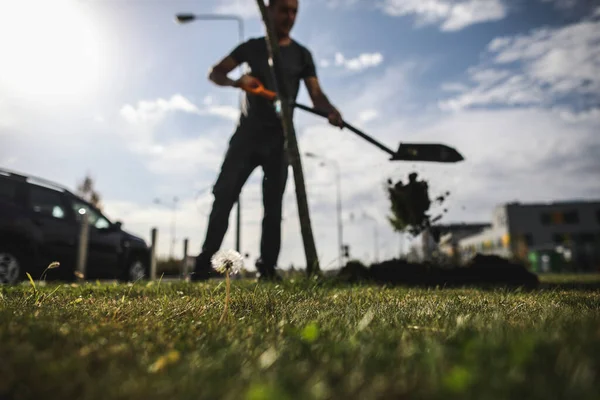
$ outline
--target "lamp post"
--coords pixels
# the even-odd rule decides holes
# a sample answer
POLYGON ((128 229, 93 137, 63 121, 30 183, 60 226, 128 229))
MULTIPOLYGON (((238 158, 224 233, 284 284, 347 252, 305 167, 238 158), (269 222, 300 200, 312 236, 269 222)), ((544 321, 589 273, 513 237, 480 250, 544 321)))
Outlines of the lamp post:
POLYGON ((379 248, 378 239, 378 227, 377 220, 373 217, 367 213, 363 211, 363 218, 365 218, 373 221, 374 223, 374 261, 375 263, 379 262, 379 257, 378 252, 379 248))
MULTIPOLYGON (((189 23, 198 20, 210 21, 211 20, 232 20, 238 22, 238 30, 239 42, 242 43, 244 39, 244 20, 240 16, 223 14, 201 14, 181 13, 175 15, 176 22, 180 24, 189 23)), ((241 253, 241 194, 237 198, 236 219, 236 250, 241 253)), ((241 113, 243 104, 243 92, 240 91, 239 107, 241 113)), ((243 75, 244 71, 242 65, 238 68, 243 75)))
POLYGON ((212 186, 209 186, 199 190, 196 194, 194 200, 197 209, 199 213, 208 218, 210 217, 209 213, 201 208, 199 204, 199 199, 203 197, 211 188, 212 190, 212 186))
POLYGON ((310 152, 305 152, 305 156, 311 158, 320 159, 325 163, 329 163, 335 167, 336 171, 337 201, 337 214, 338 236, 338 264, 339 268, 342 268, 343 258, 344 258, 343 239, 343 229, 342 214, 341 191, 341 176, 339 163, 336 160, 328 159, 310 152))
MULTIPOLYGON (((172 212, 173 210, 171 225, 171 244, 169 256, 170 259, 173 259, 175 242, 176 242, 176 206, 179 200, 178 197, 175 196, 172 201, 172 212)), ((157 197, 154 201, 155 205, 156 204, 168 205, 164 202, 159 199, 157 197)))
POLYGON ((399 235, 399 259, 402 259, 402 257, 404 253, 404 237, 402 232, 400 232, 399 235))

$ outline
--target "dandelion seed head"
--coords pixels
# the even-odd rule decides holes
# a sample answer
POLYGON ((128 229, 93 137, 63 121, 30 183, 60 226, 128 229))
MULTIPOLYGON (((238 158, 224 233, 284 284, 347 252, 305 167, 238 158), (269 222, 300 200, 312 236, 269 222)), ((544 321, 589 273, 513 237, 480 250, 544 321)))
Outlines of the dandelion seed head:
POLYGON ((241 254, 234 250, 229 249, 227 250, 222 250, 215 253, 211 259, 212 266, 217 272, 223 273, 227 271, 231 274, 235 274, 239 272, 243 266, 243 258, 241 254))

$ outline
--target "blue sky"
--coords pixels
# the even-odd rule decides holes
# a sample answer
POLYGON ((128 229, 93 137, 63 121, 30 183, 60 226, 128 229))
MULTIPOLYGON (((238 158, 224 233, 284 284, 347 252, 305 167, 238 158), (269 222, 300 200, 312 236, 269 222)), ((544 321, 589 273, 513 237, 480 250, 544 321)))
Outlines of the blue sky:
MULTIPOLYGON (((600 197, 600 101, 600 10, 587 1, 557 0, 302 0, 293 37, 313 52, 322 86, 347 120, 394 149, 401 142, 444 142, 464 153, 466 161, 453 165, 389 162, 386 154, 351 133, 330 128, 324 120, 298 110, 295 119, 300 148, 338 162, 342 172, 344 236, 353 256, 372 262, 375 244, 371 234, 377 228, 379 258, 397 256, 402 242, 385 221, 389 206, 382 187, 387 178, 401 179, 414 169, 431 182, 432 195, 450 190, 445 222, 488 221, 495 206, 508 201, 544 201, 600 197)), ((159 228, 159 253, 169 253, 171 212, 152 200, 178 198, 176 249, 181 252, 181 237, 188 237, 193 255, 200 249, 212 198, 210 192, 235 124, 239 92, 214 86, 206 78, 209 67, 238 44, 237 24, 226 21, 198 22, 181 27, 173 22, 175 12, 232 13, 244 16, 246 38, 264 35, 255 0, 188 1, 132 0, 1 0, 0 9, 0 166, 52 179, 72 188, 89 171, 96 180, 108 217, 124 221, 124 227, 147 238, 153 225, 159 228)), ((336 266, 335 170, 306 157, 303 162, 317 248, 324 268, 336 266)), ((262 214, 260 179, 263 172, 257 169, 243 190, 243 250, 256 259, 262 214)), ((283 241, 280 266, 303 265, 304 259, 291 174, 285 196, 283 241)), ((224 241, 224 247, 234 247, 233 223, 224 241)), ((311 104, 303 87, 298 100, 311 104)))

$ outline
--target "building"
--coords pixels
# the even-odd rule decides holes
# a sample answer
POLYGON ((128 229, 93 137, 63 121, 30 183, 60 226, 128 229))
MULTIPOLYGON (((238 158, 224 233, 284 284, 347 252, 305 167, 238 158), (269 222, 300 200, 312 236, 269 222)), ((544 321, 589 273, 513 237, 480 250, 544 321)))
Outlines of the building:
POLYGON ((458 262, 457 256, 459 255, 458 246, 460 240, 467 237, 481 233, 484 230, 492 227, 492 224, 488 223, 457 223, 453 224, 444 224, 436 225, 431 228, 433 238, 437 243, 437 249, 447 257, 458 262))
POLYGON ((570 201, 568 202, 538 203, 527 204, 519 203, 508 203, 495 208, 491 226, 476 234, 465 237, 457 242, 462 261, 468 259, 477 253, 498 255, 503 257, 527 260, 532 251, 559 251, 580 270, 596 270, 600 265, 600 201, 570 201))
POLYGON ((489 223, 451 223, 449 224, 436 224, 431 226, 429 230, 425 230, 417 236, 411 247, 410 251, 411 257, 410 261, 430 261, 435 257, 439 262, 439 252, 445 259, 456 261, 455 258, 458 254, 458 244, 459 240, 465 237, 479 233, 485 229, 493 226, 489 223))

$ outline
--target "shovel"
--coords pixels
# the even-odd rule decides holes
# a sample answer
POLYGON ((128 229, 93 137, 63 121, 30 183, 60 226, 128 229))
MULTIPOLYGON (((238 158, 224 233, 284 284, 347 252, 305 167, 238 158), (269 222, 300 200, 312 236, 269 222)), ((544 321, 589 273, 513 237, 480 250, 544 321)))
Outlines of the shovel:
MULTIPOLYGON (((390 161, 418 161, 425 162, 454 163, 463 161, 464 157, 455 149, 444 144, 414 143, 401 143, 396 152, 344 121, 343 126, 372 144, 391 155, 390 161)), ((239 87, 248 93, 260 96, 272 101, 277 101, 277 97, 275 92, 266 89, 260 84, 254 87, 244 86, 239 87)), ((292 107, 296 107, 324 118, 328 118, 328 112, 313 108, 291 101, 292 107)))

